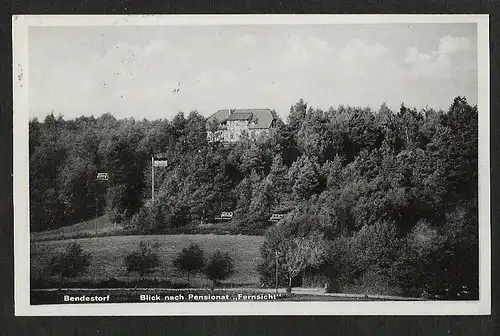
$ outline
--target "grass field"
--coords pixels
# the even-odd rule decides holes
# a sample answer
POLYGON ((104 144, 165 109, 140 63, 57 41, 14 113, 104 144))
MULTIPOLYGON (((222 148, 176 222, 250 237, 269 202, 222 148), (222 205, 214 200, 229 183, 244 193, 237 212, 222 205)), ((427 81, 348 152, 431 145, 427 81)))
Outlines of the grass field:
POLYGON ((35 241, 46 240, 50 240, 74 238, 82 238, 77 236, 90 236, 95 235, 96 229, 96 223, 97 225, 97 232, 100 234, 118 232, 125 230, 120 224, 113 224, 107 215, 103 215, 103 216, 76 224, 62 227, 55 229, 31 233, 31 240, 35 241))
MULTIPOLYGON (((30 241, 40 241, 61 240, 87 238, 95 237, 116 236, 125 236, 138 234, 138 232, 133 228, 114 223, 110 220, 108 215, 104 215, 100 217, 75 224, 54 229, 37 232, 31 232, 30 241)), ((195 223, 171 230, 170 232, 164 232, 164 234, 218 234, 239 234, 239 231, 234 231, 234 223, 227 221, 221 221, 223 222, 207 223, 201 224, 195 223)), ((261 235, 257 231, 253 230, 250 235, 261 235)), ((243 236, 246 234, 242 232, 243 236)))
MULTIPOLYGON (((175 282, 182 282, 186 280, 185 275, 176 271, 172 265, 173 260, 180 251, 191 243, 197 243, 208 257, 216 248, 227 252, 232 256, 235 269, 235 274, 224 282, 238 285, 249 286, 257 286, 260 281, 256 267, 260 261, 260 248, 263 242, 263 237, 255 236, 229 235, 178 235, 116 236, 75 239, 47 241, 31 241, 31 278, 48 278, 46 267, 52 255, 64 250, 67 244, 74 241, 80 243, 83 249, 91 253, 92 259, 87 274, 81 276, 75 280, 92 280, 96 281, 114 278, 121 280, 125 279, 138 278, 137 274, 127 275, 123 257, 138 247, 140 241, 160 244, 158 252, 162 264, 149 278, 164 279, 175 282)), ((191 277, 190 284, 196 287, 208 286, 211 282, 202 274, 191 277)))

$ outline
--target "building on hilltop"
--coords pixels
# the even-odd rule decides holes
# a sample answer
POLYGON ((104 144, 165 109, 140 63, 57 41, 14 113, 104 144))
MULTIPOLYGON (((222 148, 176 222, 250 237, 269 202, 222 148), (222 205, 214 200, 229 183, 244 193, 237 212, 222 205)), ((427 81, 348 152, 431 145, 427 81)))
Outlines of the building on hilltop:
POLYGON ((218 111, 207 119, 207 137, 209 141, 237 142, 245 132, 250 138, 256 138, 262 134, 267 133, 269 129, 276 127, 276 122, 278 118, 275 112, 269 109, 227 109, 218 111))

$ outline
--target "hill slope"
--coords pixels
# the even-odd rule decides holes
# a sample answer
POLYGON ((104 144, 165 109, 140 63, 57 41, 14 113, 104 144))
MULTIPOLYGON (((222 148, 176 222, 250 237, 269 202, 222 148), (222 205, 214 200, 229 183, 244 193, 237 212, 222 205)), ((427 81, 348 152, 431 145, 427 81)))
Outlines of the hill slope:
POLYGON ((97 229, 99 234, 106 233, 110 233, 116 231, 120 231, 124 228, 119 224, 115 225, 109 218, 108 215, 103 215, 103 216, 93 219, 78 223, 73 225, 61 227, 56 229, 37 232, 32 232, 30 237, 34 240, 46 240, 66 238, 70 238, 75 237, 79 235, 91 235, 95 234, 96 230, 96 223, 97 225, 97 229))

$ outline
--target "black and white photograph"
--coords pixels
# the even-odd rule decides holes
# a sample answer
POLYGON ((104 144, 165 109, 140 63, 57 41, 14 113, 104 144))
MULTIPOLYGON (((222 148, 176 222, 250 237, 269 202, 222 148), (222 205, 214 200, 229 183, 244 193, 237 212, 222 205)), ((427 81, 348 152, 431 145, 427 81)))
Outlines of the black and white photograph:
POLYGON ((14 151, 15 289, 16 315, 427 315, 480 315, 490 313, 489 93, 488 15, 341 15, 57 16, 14 16, 14 151))

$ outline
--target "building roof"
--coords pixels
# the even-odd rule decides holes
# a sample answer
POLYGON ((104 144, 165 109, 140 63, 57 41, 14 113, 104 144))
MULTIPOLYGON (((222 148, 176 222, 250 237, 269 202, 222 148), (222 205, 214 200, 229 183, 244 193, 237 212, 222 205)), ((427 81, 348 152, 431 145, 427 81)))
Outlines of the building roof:
POLYGON ((277 115, 269 109, 233 109, 229 110, 220 110, 215 113, 208 118, 207 119, 207 123, 211 123, 214 119, 219 121, 219 122, 235 120, 244 120, 249 121, 248 129, 266 129, 270 128, 273 120, 278 119, 277 115))
POLYGON ((231 121, 232 120, 236 121, 237 120, 245 120, 249 121, 252 120, 253 116, 254 115, 250 112, 240 112, 237 110, 236 110, 228 116, 225 120, 231 121))
POLYGON ((271 124, 273 120, 278 119, 277 115, 271 110, 269 109, 254 109, 250 111, 254 112, 253 113, 253 117, 250 123, 249 128, 250 129, 267 129, 271 127, 271 124))
POLYGON ((207 123, 211 123, 213 120, 217 120, 220 122, 225 119, 231 114, 230 110, 218 110, 218 111, 207 118, 207 123))

